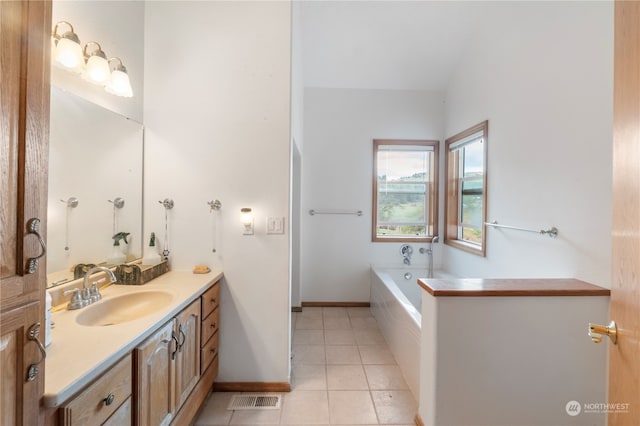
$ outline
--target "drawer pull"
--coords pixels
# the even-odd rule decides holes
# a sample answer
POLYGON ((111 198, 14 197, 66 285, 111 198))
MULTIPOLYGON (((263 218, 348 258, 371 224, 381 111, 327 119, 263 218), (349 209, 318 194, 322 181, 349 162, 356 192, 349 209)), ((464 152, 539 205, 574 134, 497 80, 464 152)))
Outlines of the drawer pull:
POLYGON ((183 329, 182 325, 179 325, 179 333, 181 334, 182 338, 182 342, 179 344, 178 349, 179 352, 182 352, 182 349, 186 341, 186 336, 183 330, 183 329))
POLYGON ((211 326, 212 328, 216 328, 217 326, 217 324, 216 323, 212 323, 211 326))
POLYGON ((211 303, 215 304, 216 302, 216 298, 211 298, 211 303))
POLYGON ((111 391, 103 401, 106 406, 107 406, 111 405, 114 401, 115 399, 115 395, 111 391))
POLYGON ((216 352, 216 348, 212 348, 210 351, 211 353, 215 353, 216 352))
POLYGON ((179 347, 179 343, 175 333, 176 332, 172 331, 172 335, 171 337, 174 342, 175 340, 176 347, 174 351, 173 351, 171 355, 171 359, 172 361, 175 360, 175 357, 179 347))
POLYGON ((34 381, 39 371, 39 364, 45 360, 46 356, 46 352, 45 348, 39 340, 38 337, 41 326, 39 322, 34 324, 29 328, 27 337, 29 341, 35 342, 39 350, 41 355, 41 359, 37 362, 30 365, 27 374, 27 381, 34 381))

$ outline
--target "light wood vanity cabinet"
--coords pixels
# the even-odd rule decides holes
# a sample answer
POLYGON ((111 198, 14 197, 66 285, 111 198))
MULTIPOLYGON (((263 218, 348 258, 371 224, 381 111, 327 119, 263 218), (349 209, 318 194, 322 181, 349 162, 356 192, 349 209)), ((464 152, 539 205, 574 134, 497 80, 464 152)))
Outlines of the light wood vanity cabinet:
POLYGON ((69 426, 84 425, 122 426, 131 424, 145 426, 190 424, 211 390, 218 371, 219 282, 216 282, 179 313, 167 321, 123 358, 107 369, 106 373, 78 392, 76 397, 64 403, 60 409, 54 409, 44 423, 50 426, 61 425, 69 426))
POLYGON ((137 372, 137 425, 168 425, 182 406, 197 383, 200 376, 199 362, 200 352, 200 299, 197 299, 174 318, 135 349, 137 372))
POLYGON ((215 285, 202 295, 202 313, 201 362, 201 371, 204 375, 205 370, 215 361, 213 368, 216 372, 214 375, 217 375, 217 357, 219 344, 219 337, 218 333, 219 325, 219 285, 215 285))
POLYGON ((201 305, 200 299, 198 299, 176 317, 176 325, 178 338, 180 342, 179 350, 176 354, 175 365, 176 363, 175 376, 176 406, 178 410, 184 403, 200 379, 200 361, 201 305))
POLYGON ((90 426, 116 424, 120 425, 131 424, 131 418, 130 399, 132 391, 132 358, 129 354, 117 363, 102 376, 86 388, 60 409, 60 424, 65 425, 86 425, 90 426))
POLYGON ((173 384, 175 363, 171 356, 177 348, 177 339, 174 332, 175 320, 171 320, 162 327, 135 349, 137 383, 136 392, 137 407, 136 411, 137 425, 166 425, 171 421, 174 411, 173 384))

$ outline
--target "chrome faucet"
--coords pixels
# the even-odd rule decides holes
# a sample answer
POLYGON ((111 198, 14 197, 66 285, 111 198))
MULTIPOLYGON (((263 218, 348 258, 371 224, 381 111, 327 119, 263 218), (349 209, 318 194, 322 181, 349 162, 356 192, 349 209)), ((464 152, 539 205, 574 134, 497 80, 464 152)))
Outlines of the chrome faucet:
POLYGON ((88 270, 85 275, 83 282, 82 299, 86 301, 90 304, 97 301, 101 299, 102 297, 97 286, 97 282, 94 282, 90 289, 89 286, 89 278, 93 273, 102 271, 106 273, 108 278, 112 283, 117 280, 112 270, 108 268, 100 266, 96 266, 88 270))

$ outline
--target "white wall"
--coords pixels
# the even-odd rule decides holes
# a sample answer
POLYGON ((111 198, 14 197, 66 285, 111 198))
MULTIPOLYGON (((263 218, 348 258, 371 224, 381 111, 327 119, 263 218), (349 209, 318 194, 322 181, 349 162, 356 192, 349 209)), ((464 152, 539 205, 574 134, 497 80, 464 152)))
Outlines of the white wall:
POLYGON ((292 66, 291 81, 291 120, 292 148, 292 175, 291 180, 292 184, 291 205, 292 209, 290 226, 291 230, 291 307, 301 307, 300 262, 300 251, 301 175, 302 159, 301 152, 303 144, 303 119, 304 97, 304 80, 302 59, 304 46, 301 16, 301 6, 300 1, 292 2, 292 16, 291 29, 292 33, 291 48, 291 62, 292 66))
POLYGON ((606 425, 606 413, 582 411, 578 416, 569 416, 565 408, 570 401, 577 401, 581 404, 606 402, 607 398, 607 363, 609 339, 598 345, 592 343, 585 332, 586 324, 594 318, 605 321, 608 316, 609 296, 579 296, 557 297, 540 296, 518 297, 434 297, 423 290, 422 303, 422 344, 421 349, 419 413, 424 424, 430 426, 486 425, 501 426, 530 425, 544 426, 571 425, 606 425))
MULTIPOLYGON (((62 20, 67 21, 71 23, 83 46, 90 41, 98 41, 108 58, 115 57, 121 58, 128 72, 134 94, 132 98, 119 97, 105 92, 103 87, 86 82, 78 75, 56 67, 52 67, 52 84, 104 107, 140 122, 142 121, 143 97, 144 51, 144 17, 145 1, 60 1, 53 1, 52 14, 53 25, 62 20)), ((60 25, 59 34, 66 32, 69 26, 60 25)))
MULTIPOLYGON (((443 140, 443 95, 437 92, 306 88, 304 98, 304 143, 303 158, 301 254, 302 301, 336 301, 369 302, 369 268, 371 263, 402 267, 402 258, 399 252, 400 243, 371 243, 373 138, 429 139, 443 140), (329 215, 308 215, 309 209, 363 210, 363 216, 329 215)), ((414 266, 426 266, 426 255, 420 255, 417 250, 420 245, 414 244, 414 266)))
POLYGON ((514 231, 488 229, 487 258, 481 258, 447 246, 443 255, 445 268, 461 276, 476 277, 574 277, 605 286, 610 285, 611 219, 611 189, 613 37, 613 4, 609 2, 502 2, 486 7, 484 29, 474 38, 450 83, 446 95, 446 135, 450 136, 485 119, 489 119, 488 165, 488 220, 510 225, 539 229, 555 226, 559 229, 559 239, 514 231))
POLYGON ((151 2, 146 5, 145 46, 145 91, 144 120, 146 128, 145 155, 145 235, 155 230, 162 244, 164 233, 164 211, 157 201, 172 197, 176 206, 170 211, 169 240, 172 269, 190 269, 196 264, 221 265, 224 271, 221 301, 220 381, 287 382, 289 373, 289 235, 266 235, 266 216, 282 216, 288 223, 289 205, 290 117, 290 8, 289 2, 151 2), (255 218, 255 236, 241 236, 240 211, 241 207, 252 207, 255 218), (212 220, 207 201, 218 198, 222 203, 218 226, 217 253, 213 253, 212 220))

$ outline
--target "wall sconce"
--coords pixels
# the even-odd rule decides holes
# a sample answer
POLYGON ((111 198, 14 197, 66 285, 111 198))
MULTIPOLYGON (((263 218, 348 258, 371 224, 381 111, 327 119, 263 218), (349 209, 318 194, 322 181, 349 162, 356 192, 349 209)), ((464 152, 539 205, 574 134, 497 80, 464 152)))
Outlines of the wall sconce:
POLYGON ((66 21, 61 21, 55 24, 52 36, 52 40, 54 45, 53 58, 55 63, 68 70, 76 72, 80 72, 81 68, 84 63, 82 49, 79 38, 75 32, 72 25, 66 21), (61 24, 67 25, 70 29, 62 35, 58 34, 58 29, 61 24))
POLYGON ((254 220, 252 210, 251 208, 241 208, 241 222, 244 228, 243 235, 254 235, 254 220))
POLYGON ((108 60, 109 67, 113 61, 118 61, 118 65, 111 72, 111 81, 105 86, 105 90, 110 93, 118 96, 127 97, 132 97, 133 93, 127 71, 120 58, 115 57, 108 60))
POLYGON ((91 41, 84 45, 83 55, 86 59, 87 57, 86 66, 83 71, 82 76, 83 79, 94 84, 103 85, 107 84, 109 81, 111 72, 105 52, 101 48, 100 44, 94 41, 91 41), (90 45, 95 45, 96 49, 87 54, 87 50, 90 45))
POLYGON ((114 95, 124 97, 132 97, 133 93, 127 71, 121 59, 116 57, 108 59, 100 44, 95 41, 90 41, 82 48, 78 35, 74 31, 72 25, 66 21, 61 21, 55 24, 52 35, 53 51, 52 57, 55 64, 67 70, 82 74, 83 79, 92 83, 104 86, 107 92, 114 95), (57 33, 60 25, 66 25, 71 29, 63 34, 57 33), (117 61, 116 65, 112 70, 111 65, 112 61, 117 61), (90 50, 91 46, 95 48, 90 50))

